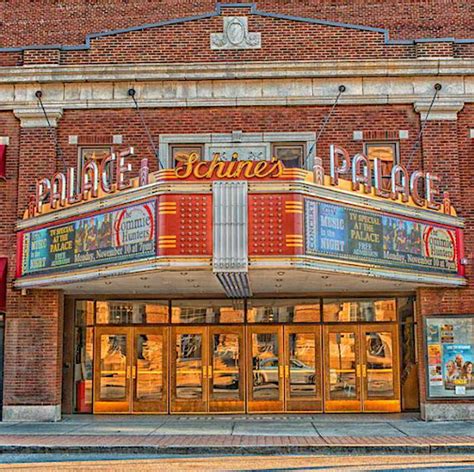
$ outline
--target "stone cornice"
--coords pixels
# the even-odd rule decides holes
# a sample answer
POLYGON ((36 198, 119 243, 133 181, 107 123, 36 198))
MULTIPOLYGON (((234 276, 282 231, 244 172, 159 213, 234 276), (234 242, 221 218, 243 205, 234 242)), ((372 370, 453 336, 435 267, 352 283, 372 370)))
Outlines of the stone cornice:
POLYGON ((96 65, 72 66, 42 65, 0 68, 0 83, 37 83, 86 81, 90 82, 119 81, 196 80, 276 78, 379 77, 458 75, 474 75, 474 59, 437 58, 439 59, 341 61, 314 61, 280 62, 203 63, 96 65))
POLYGON ((420 114, 421 120, 433 121, 436 120, 456 120, 458 112, 460 112, 464 106, 463 101, 449 100, 439 100, 434 103, 430 111, 430 102, 426 101, 415 102, 414 107, 415 111, 420 114))
POLYGON ((14 112, 15 116, 20 120, 20 126, 23 128, 50 127, 57 127, 59 119, 61 118, 63 113, 62 109, 58 108, 48 108, 47 113, 47 120, 44 113, 40 108, 36 107, 37 108, 15 109, 14 112))
POLYGON ((22 121, 22 126, 45 126, 39 111, 36 92, 41 89, 44 106, 55 123, 64 109, 114 109, 135 107, 127 92, 132 86, 136 91, 136 97, 142 108, 170 107, 235 106, 265 106, 332 105, 341 84, 347 88, 338 101, 339 105, 367 105, 416 104, 415 109, 423 115, 434 94, 434 85, 439 82, 442 87, 429 118, 433 119, 455 120, 464 103, 474 103, 474 60, 443 59, 439 60, 325 62, 201 64, 102 66, 63 67, 55 66, 0 68, 0 110, 13 110, 22 121))

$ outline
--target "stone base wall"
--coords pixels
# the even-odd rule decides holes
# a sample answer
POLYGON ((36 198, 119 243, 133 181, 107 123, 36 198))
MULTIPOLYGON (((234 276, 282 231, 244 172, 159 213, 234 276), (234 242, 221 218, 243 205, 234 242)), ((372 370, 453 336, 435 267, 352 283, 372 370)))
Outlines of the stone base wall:
POLYGON ((61 405, 18 405, 16 406, 6 406, 3 408, 2 419, 3 422, 34 422, 59 421, 61 418, 61 405))
POLYGON ((421 409, 421 416, 424 421, 451 421, 474 420, 474 402, 470 403, 421 403, 420 407, 421 409))

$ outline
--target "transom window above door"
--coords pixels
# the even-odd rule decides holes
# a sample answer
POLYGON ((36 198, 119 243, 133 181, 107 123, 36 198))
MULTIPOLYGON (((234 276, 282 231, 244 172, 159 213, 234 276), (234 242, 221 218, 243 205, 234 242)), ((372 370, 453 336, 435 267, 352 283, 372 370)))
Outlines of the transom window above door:
POLYGON ((286 167, 312 169, 316 137, 314 132, 304 132, 292 133, 282 132, 260 133, 244 133, 240 131, 233 131, 232 133, 222 134, 173 134, 159 135, 159 150, 160 158, 166 168, 172 168, 188 159, 191 155, 195 155, 202 160, 212 160, 214 156, 218 155, 220 160, 224 161, 241 160, 249 161, 269 160, 273 157, 280 159, 286 167))

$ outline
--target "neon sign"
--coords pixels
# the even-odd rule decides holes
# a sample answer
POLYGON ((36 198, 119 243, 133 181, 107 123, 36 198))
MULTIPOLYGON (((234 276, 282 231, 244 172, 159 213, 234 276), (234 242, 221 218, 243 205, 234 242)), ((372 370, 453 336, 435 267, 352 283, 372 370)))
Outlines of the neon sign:
MULTIPOLYGON (((132 164, 125 161, 127 157, 134 155, 134 149, 131 147, 124 151, 110 154, 98 163, 93 160, 89 160, 84 163, 80 176, 76 177, 75 167, 68 168, 65 174, 58 171, 51 179, 43 178, 37 181, 35 194, 30 200, 27 216, 32 217, 43 213, 45 205, 49 204, 49 207, 53 210, 77 203, 84 202, 97 197, 101 194, 110 194, 132 187, 132 182, 128 175, 132 170, 132 164)), ((142 159, 139 174, 139 186, 148 184, 148 176, 149 172, 147 159, 142 159)))
POLYGON ((197 179, 237 179, 268 178, 276 178, 282 175, 284 168, 283 164, 275 158, 270 161, 220 161, 219 153, 214 155, 212 161, 201 161, 197 155, 194 153, 189 155, 187 161, 179 164, 175 171, 176 177, 180 179, 187 179, 193 177, 197 179))
MULTIPOLYGON (((338 186, 340 175, 351 175, 352 190, 358 191, 362 185, 364 193, 371 193, 373 186, 375 195, 382 198, 396 200, 400 199, 405 203, 411 199, 418 206, 435 210, 439 210, 442 204, 434 201, 439 194, 437 186, 439 182, 439 177, 429 172, 416 171, 410 174, 404 166, 400 164, 394 165, 391 171, 389 189, 383 188, 382 181, 381 160, 376 157, 373 161, 373 167, 365 154, 357 153, 351 159, 348 152, 342 146, 330 145, 330 185, 338 186)), ((320 184, 324 177, 324 171, 321 164, 321 159, 317 158, 314 170, 315 182, 320 184)), ((443 211, 449 213, 450 208, 448 195, 446 193, 443 197, 443 211)))

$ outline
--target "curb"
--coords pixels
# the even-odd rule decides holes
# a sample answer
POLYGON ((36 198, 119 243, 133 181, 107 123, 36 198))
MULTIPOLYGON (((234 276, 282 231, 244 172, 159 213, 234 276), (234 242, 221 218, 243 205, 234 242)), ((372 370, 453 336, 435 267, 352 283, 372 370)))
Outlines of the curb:
POLYGON ((421 455, 440 454, 474 454, 474 444, 460 444, 458 445, 324 445, 254 446, 141 446, 52 446, 30 445, 26 446, 8 445, 0 446, 0 455, 9 454, 104 454, 151 455, 214 455, 218 454, 225 455, 281 455, 294 454, 307 455, 311 454, 326 455, 350 455, 411 454, 421 455))

